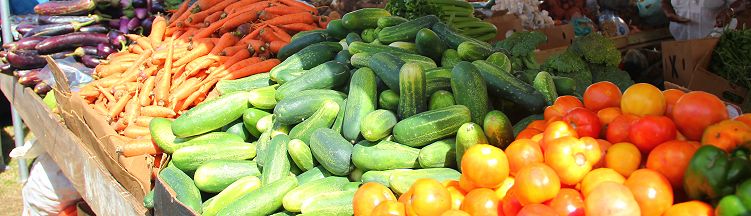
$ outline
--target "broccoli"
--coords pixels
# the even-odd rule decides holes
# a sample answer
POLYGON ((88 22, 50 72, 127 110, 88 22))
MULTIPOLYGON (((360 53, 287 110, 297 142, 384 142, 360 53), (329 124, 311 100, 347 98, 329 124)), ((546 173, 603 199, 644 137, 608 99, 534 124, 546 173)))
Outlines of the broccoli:
POLYGON ((495 46, 496 50, 504 51, 509 54, 514 70, 535 69, 540 69, 540 65, 536 61, 534 51, 537 47, 539 45, 547 41, 546 35, 540 32, 516 32, 502 41, 498 42, 495 46))
POLYGON ((573 52, 582 57, 589 63, 596 64, 603 64, 609 66, 616 66, 620 64, 621 60, 621 54, 613 41, 597 33, 593 33, 586 36, 575 38, 568 50, 573 52))
POLYGON ((595 82, 605 81, 609 81, 617 85, 622 91, 624 91, 629 87, 635 83, 631 78, 628 72, 621 70, 616 67, 597 65, 592 65, 591 67, 592 77, 592 81, 595 82))
POLYGON ((542 70, 548 71, 558 76, 573 78, 576 82, 577 93, 581 95, 592 82, 592 74, 589 69, 588 64, 577 55, 570 51, 567 51, 553 56, 544 62, 542 66, 542 70))

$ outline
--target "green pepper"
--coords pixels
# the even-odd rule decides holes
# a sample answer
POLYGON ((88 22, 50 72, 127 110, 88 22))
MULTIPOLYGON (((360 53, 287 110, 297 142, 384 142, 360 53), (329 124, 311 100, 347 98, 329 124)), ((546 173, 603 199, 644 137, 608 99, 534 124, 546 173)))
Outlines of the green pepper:
POLYGON ((700 200, 708 200, 715 204, 722 198, 735 192, 736 186, 751 176, 751 164, 748 159, 747 149, 741 148, 732 154, 728 154, 720 148, 710 145, 702 145, 696 152, 692 158, 686 171, 684 177, 684 188, 688 196, 693 199, 700 200))
POLYGON ((734 195, 729 195, 722 198, 719 202, 715 210, 715 214, 719 216, 730 216, 747 215, 751 215, 751 180, 747 180, 740 185, 739 185, 734 195))

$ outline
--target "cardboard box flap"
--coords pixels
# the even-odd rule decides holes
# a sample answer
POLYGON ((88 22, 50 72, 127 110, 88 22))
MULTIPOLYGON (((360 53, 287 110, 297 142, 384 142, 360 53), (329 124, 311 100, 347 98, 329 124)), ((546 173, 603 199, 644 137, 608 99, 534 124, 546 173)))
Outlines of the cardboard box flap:
POLYGON ((662 43, 663 63, 663 76, 665 80, 679 85, 688 86, 692 79, 694 70, 698 64, 707 53, 711 52, 719 39, 713 38, 709 38, 707 39, 680 41, 671 41, 662 43))

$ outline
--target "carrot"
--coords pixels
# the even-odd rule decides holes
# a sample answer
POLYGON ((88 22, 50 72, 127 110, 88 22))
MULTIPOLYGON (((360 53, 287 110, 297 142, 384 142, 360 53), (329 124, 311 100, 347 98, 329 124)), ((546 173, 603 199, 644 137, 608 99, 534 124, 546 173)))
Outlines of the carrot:
POLYGON ((261 30, 267 25, 265 24, 261 24, 254 27, 256 28, 251 32, 243 37, 240 41, 240 42, 244 42, 247 43, 251 40, 257 39, 258 35, 259 35, 261 30))
POLYGON ((124 109, 129 100, 132 98, 132 94, 125 94, 123 97, 119 98, 115 104, 109 109, 108 116, 111 119, 113 119, 121 113, 124 109))
POLYGON ((152 45, 157 46, 161 45, 160 44, 163 40, 167 25, 167 22, 163 16, 159 15, 157 15, 154 19, 152 25, 151 32, 149 36, 152 45))
POLYGON ((139 55, 131 53, 125 52, 118 52, 118 53, 110 55, 107 59, 110 61, 108 62, 121 61, 133 61, 138 58, 139 55))
POLYGON ((250 57, 250 52, 246 49, 244 49, 239 51, 226 60, 222 65, 226 65, 230 66, 244 59, 246 59, 250 57))
POLYGON ((318 13, 317 9, 305 3, 295 0, 278 0, 279 2, 288 6, 297 7, 305 10, 314 15, 317 15, 318 13))
POLYGON ((180 105, 180 110, 187 110, 193 103, 198 97, 206 93, 209 89, 209 88, 215 84, 220 80, 218 79, 211 79, 211 81, 202 85, 194 92, 184 100, 181 107, 180 105))
POLYGON ((234 46, 228 47, 221 51, 218 55, 223 56, 233 56, 239 52, 243 50, 247 50, 247 46, 241 45, 238 45, 234 46))
POLYGON ((199 0, 194 4, 197 4, 200 10, 206 10, 214 5, 218 3, 223 0, 199 0))
POLYGON ((123 74, 122 79, 117 83, 119 84, 127 82, 131 82, 136 80, 138 73, 137 69, 151 56, 152 52, 152 50, 146 50, 144 54, 139 57, 135 63, 135 64, 128 68, 123 74))
POLYGON ((93 109, 97 111, 101 114, 106 116, 109 111, 106 109, 102 103, 97 103, 93 105, 93 109))
POLYGON ((121 118, 116 121, 112 121, 110 126, 117 131, 123 131, 126 127, 125 122, 124 124, 124 119, 121 118))
POLYGON ((210 52, 212 54, 217 54, 226 48, 232 46, 238 42, 240 40, 235 35, 230 32, 226 33, 224 33, 219 39, 215 46, 214 46, 210 52))
POLYGON ((139 93, 139 95, 138 99, 141 106, 146 106, 150 104, 151 104, 151 99, 152 91, 155 85, 155 80, 157 79, 153 76, 149 76, 144 82, 143 87, 139 93))
POLYGON ((212 64, 215 62, 219 61, 219 57, 218 56, 208 55, 209 56, 204 56, 197 59, 186 65, 186 72, 182 74, 182 76, 187 77, 193 76, 194 75, 200 70, 206 69, 207 68, 212 64))
POLYGON ((98 91, 94 89, 87 89, 81 88, 78 93, 81 96, 85 98, 92 97, 97 97, 100 95, 99 91, 98 91))
POLYGON ((125 122, 127 125, 131 125, 135 120, 135 119, 139 114, 140 109, 141 105, 139 104, 140 102, 138 97, 134 97, 126 104, 124 113, 125 111, 124 119, 125 117, 125 122))
POLYGON ((95 75, 101 78, 110 76, 110 75, 118 73, 123 73, 129 68, 125 66, 127 65, 120 64, 102 65, 101 64, 96 67, 96 70, 94 74, 95 75))
POLYGON ((301 8, 288 6, 284 5, 276 5, 265 9, 266 12, 278 15, 283 15, 296 13, 303 12, 309 12, 306 10, 301 8))
POLYGON ((195 78, 192 78, 188 79, 184 82, 177 88, 173 91, 171 93, 169 98, 171 102, 175 102, 179 100, 181 100, 185 98, 195 91, 196 87, 197 88, 199 81, 200 83, 199 79, 194 77, 195 78))
POLYGON ((233 29, 242 24, 254 21, 258 18, 258 11, 250 11, 248 12, 243 13, 236 15, 238 16, 231 16, 227 19, 229 20, 223 24, 219 29, 220 32, 223 33, 229 32, 233 29))
POLYGON ((280 41, 271 41, 268 46, 271 52, 276 53, 278 53, 280 49, 288 44, 288 42, 280 41))
POLYGON ((143 47, 136 44, 134 45, 130 45, 128 49, 131 52, 136 54, 140 54, 144 53, 144 51, 143 47))
POLYGON ((149 127, 149 125, 151 121, 154 117, 144 116, 137 116, 134 121, 134 124, 140 126, 145 127, 149 127))
MULTIPOLYGON (((152 155, 161 153, 161 149, 157 145, 153 143, 151 139, 136 139, 122 146, 119 146, 116 151, 126 157, 138 156, 147 154, 152 155)), ((126 132, 128 129, 126 127, 126 132)))
POLYGON ((193 47, 193 49, 188 53, 176 61, 175 61, 173 65, 176 66, 181 66, 197 58, 205 55, 209 53, 212 48, 214 47, 214 43, 199 43, 197 46, 193 47))
MULTIPOLYGON (((188 12, 189 7, 191 7, 190 1, 186 1, 182 4, 181 4, 177 11, 173 13, 169 20, 168 19, 168 23, 170 23, 174 24, 179 17, 183 16, 183 15, 187 10, 188 12)), ((193 7, 195 7, 194 5, 193 7)), ((171 24, 170 26, 172 26, 171 24)))
POLYGON ((203 26, 206 27, 215 22, 226 17, 228 15, 223 11, 217 11, 207 17, 206 18, 203 22, 203 26))
POLYGON ((249 40, 248 43, 249 44, 247 48, 251 53, 252 54, 256 54, 265 51, 265 44, 263 41, 257 40, 249 40))
MULTIPOLYGON (((270 25, 271 29, 272 29, 275 36, 285 42, 288 43, 291 41, 291 36, 286 32, 280 28, 276 26, 272 25, 270 25)), ((269 42, 271 42, 270 40, 269 42)))
POLYGON ((320 29, 322 29, 317 26, 303 23, 294 23, 290 24, 287 24, 280 27, 290 31, 296 31, 298 32, 303 31, 307 31, 320 29))
POLYGON ((206 17, 217 11, 221 11, 227 6, 235 2, 235 0, 223 0, 219 1, 215 2, 217 3, 212 4, 207 8, 201 11, 193 14, 188 18, 186 20, 187 23, 194 24, 202 23, 206 17))
POLYGON ((173 117, 177 114, 174 111, 168 108, 161 106, 156 106, 153 105, 149 106, 145 106, 141 108, 141 113, 143 116, 154 117, 161 117, 168 118, 173 117))
POLYGON ((143 136, 150 135, 150 131, 149 131, 148 127, 143 127, 139 126, 132 124, 134 125, 127 125, 127 127, 123 130, 122 134, 129 138, 131 138, 135 139, 143 136))
POLYGON ((282 39, 277 37, 276 35, 270 27, 267 27, 260 31, 259 35, 260 35, 262 40, 268 42, 278 40, 282 40, 282 39))
POLYGON ((220 29, 224 23, 226 23, 231 20, 233 20, 230 18, 226 18, 228 19, 223 19, 213 23, 207 27, 204 28, 199 31, 198 30, 194 36, 194 39, 199 38, 197 39, 205 38, 209 36, 213 33, 220 29))
POLYGON ((151 66, 145 69, 140 75, 143 77, 153 76, 154 74, 158 69, 159 68, 155 65, 151 65, 151 66))
POLYGON ((230 71, 230 74, 226 75, 223 79, 228 79, 232 80, 264 72, 267 72, 280 63, 279 59, 269 59, 264 61, 256 63, 250 66, 239 69, 241 70, 230 71))
POLYGON ((188 28, 185 32, 180 35, 179 36, 177 39, 183 41, 188 41, 189 38, 193 36, 198 29, 194 28, 188 28))
POLYGON ((264 9, 259 15, 259 20, 270 20, 274 18, 281 16, 279 15, 267 12, 264 9))
POLYGON ((326 29, 328 24, 331 20, 328 16, 318 16, 318 25, 322 28, 326 29))
POLYGON ((98 85, 96 85, 96 87, 99 91, 100 92, 110 101, 114 101, 116 100, 114 96, 108 91, 105 90, 102 86, 98 85))
MULTIPOLYGON (((174 49, 174 41, 175 40, 171 40, 168 46, 168 50, 167 55, 164 66, 164 71, 159 75, 159 81, 156 85, 155 94, 155 100, 158 105, 164 105, 165 101, 167 100, 167 96, 169 92, 171 80, 172 68, 172 64, 174 49)), ((174 35, 173 38, 174 39, 174 35)))
POLYGON ((261 11, 266 8, 269 7, 273 6, 275 4, 271 1, 261 1, 259 2, 247 5, 243 5, 243 6, 232 11, 229 15, 236 15, 249 12, 252 11, 261 11))
POLYGON ((295 23, 305 23, 309 24, 314 23, 314 19, 312 14, 308 12, 303 12, 299 13, 289 14, 277 17, 273 19, 264 21, 264 23, 271 25, 283 25, 295 23))
POLYGON ((254 4, 259 2, 261 0, 241 0, 227 6, 223 11, 227 14, 231 14, 236 12, 237 10, 246 6, 254 4))

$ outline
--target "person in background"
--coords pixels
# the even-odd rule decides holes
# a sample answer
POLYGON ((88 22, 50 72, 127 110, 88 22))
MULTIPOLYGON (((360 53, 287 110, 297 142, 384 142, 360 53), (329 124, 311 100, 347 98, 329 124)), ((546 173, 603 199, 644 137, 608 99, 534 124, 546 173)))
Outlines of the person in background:
MULTIPOLYGON (((662 0, 662 7, 666 16, 671 22, 669 28, 671 33, 676 40, 687 40, 705 38, 712 32, 717 25, 724 26, 730 19, 726 19, 728 12, 735 10, 732 6, 736 6, 739 4, 732 3, 736 0, 662 0)), ((748 0, 738 0, 744 2, 748 0)))

